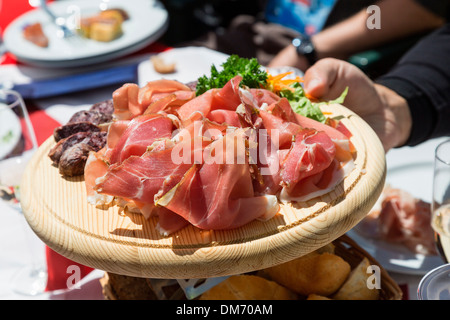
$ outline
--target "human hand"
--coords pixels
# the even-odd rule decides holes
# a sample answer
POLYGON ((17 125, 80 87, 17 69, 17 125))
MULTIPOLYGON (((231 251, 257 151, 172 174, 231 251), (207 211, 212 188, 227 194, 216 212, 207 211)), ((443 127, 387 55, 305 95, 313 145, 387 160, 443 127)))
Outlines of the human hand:
POLYGON ((407 140, 410 134, 412 122, 407 101, 396 93, 388 88, 373 82, 359 69, 355 66, 341 60, 328 58, 320 60, 306 71, 304 79, 304 84, 305 92, 311 96, 321 100, 328 100, 337 99, 347 86, 349 89, 344 105, 356 113, 369 124, 376 133, 380 139, 386 152, 392 148, 403 145, 407 140))

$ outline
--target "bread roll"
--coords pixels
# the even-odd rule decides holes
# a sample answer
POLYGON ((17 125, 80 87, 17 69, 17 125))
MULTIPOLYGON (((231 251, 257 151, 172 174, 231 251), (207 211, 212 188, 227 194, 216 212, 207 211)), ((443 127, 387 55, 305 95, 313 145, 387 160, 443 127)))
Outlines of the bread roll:
POLYGON ((253 275, 235 275, 237 276, 232 276, 212 288, 201 295, 200 300, 293 300, 297 299, 297 295, 286 288, 272 281, 253 275))
POLYGON ((379 296, 379 290, 375 288, 369 289, 367 285, 367 278, 372 274, 367 273, 367 269, 370 265, 368 258, 364 258, 359 264, 351 273, 346 281, 335 295, 333 295, 333 299, 340 300, 378 300, 379 296))
POLYGON ((324 296, 327 296, 337 291, 347 278, 351 270, 350 265, 339 256, 326 252, 323 253, 313 252, 309 254, 286 263, 269 268, 265 270, 272 280, 301 295, 307 296, 312 293, 324 296))

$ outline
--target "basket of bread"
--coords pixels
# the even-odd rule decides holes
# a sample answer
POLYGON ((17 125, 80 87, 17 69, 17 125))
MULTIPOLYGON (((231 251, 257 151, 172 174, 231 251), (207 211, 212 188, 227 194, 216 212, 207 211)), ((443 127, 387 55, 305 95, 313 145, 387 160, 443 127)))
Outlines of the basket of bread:
MULTIPOLYGON (((317 250, 298 258, 272 267, 249 273, 230 276, 194 299, 200 300, 402 300, 402 292, 400 288, 383 267, 353 240, 347 236, 343 235, 331 243, 317 250)), ((183 289, 176 280, 170 280, 164 281, 133 277, 106 272, 104 276, 100 281, 105 299, 110 300, 158 300, 162 299, 181 300, 187 299, 183 289)))

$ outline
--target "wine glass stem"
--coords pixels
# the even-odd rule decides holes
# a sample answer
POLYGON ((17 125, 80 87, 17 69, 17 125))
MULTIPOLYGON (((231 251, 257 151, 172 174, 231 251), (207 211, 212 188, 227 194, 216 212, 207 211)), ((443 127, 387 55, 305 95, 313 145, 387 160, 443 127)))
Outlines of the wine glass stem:
POLYGON ((34 243, 31 232, 29 227, 24 220, 25 219, 22 212, 21 213, 21 217, 24 221, 21 221, 24 234, 27 245, 27 248, 29 252, 30 262, 33 269, 34 270, 42 269, 40 267, 40 265, 39 260, 35 251, 32 244, 34 243))

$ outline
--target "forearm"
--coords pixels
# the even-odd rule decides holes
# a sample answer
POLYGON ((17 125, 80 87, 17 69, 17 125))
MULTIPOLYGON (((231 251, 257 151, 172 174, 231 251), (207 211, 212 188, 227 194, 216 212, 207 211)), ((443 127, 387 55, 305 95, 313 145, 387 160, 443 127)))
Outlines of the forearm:
POLYGON ((450 134, 450 24, 448 24, 420 42, 403 57, 392 71, 377 80, 379 84, 391 89, 406 100, 410 110, 412 122, 411 133, 405 144, 410 145, 416 145, 428 139, 450 134))
POLYGON ((436 28, 443 24, 443 19, 430 12, 413 0, 383 0, 376 3, 380 10, 380 29, 371 29, 367 28, 367 20, 370 14, 363 10, 355 15, 337 24, 326 29, 311 38, 316 48, 318 58, 331 57, 346 59, 352 54, 372 48, 397 39, 436 28))

